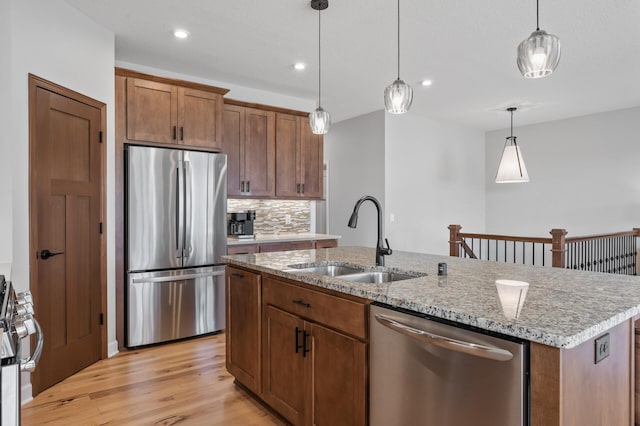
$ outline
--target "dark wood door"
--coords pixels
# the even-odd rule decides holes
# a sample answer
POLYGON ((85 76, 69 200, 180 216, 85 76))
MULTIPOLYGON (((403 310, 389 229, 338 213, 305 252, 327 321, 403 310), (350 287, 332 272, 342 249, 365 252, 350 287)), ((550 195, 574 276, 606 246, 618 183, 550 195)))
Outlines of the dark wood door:
POLYGON ((213 149, 220 149, 222 144, 222 134, 223 130, 222 119, 223 99, 221 95, 206 91, 180 87, 178 90, 178 133, 179 143, 191 146, 213 149))
POLYGON ((245 108, 245 144, 243 156, 245 195, 260 196, 273 196, 275 192, 275 112, 251 108, 245 108))
POLYGON ((243 179, 241 168, 241 162, 244 154, 245 124, 245 108, 238 106, 225 104, 223 112, 223 135, 221 152, 227 155, 227 196, 238 196, 242 195, 242 189, 241 184, 243 179))
POLYGON ((311 352, 306 356, 305 375, 305 381, 309 389, 306 395, 306 425, 315 425, 350 426, 366 424, 366 344, 316 324, 306 323, 306 327, 311 336, 311 352))
POLYGON ((299 166, 301 183, 303 184, 302 191, 302 196, 306 198, 322 198, 323 194, 323 135, 313 134, 306 118, 300 117, 300 127, 300 157, 299 166))
POLYGON ((298 171, 299 155, 300 122, 297 116, 286 114, 277 114, 276 123, 276 196, 283 197, 301 197, 301 184, 298 171))
POLYGON ((31 274, 36 314, 44 333, 44 347, 40 362, 33 376, 36 394, 100 359, 103 353, 101 331, 102 281, 101 264, 102 254, 101 227, 103 179, 103 146, 100 142, 103 108, 83 102, 84 98, 71 92, 61 95, 32 82, 31 97, 32 109, 30 159, 31 274), (40 253, 45 249, 58 254, 48 259, 40 253))
POLYGON ((305 387, 303 374, 304 360, 302 349, 304 322, 298 317, 285 312, 270 305, 263 305, 263 398, 268 404, 294 425, 302 424, 304 416, 305 387))
POLYGON ((127 140, 166 143, 177 143, 177 86, 156 82, 133 78, 127 78, 127 114, 127 140))
POLYGON ((261 380, 260 374, 261 310, 261 275, 230 267, 227 267, 226 274, 227 319, 226 330, 226 362, 228 371, 232 374, 244 385, 255 393, 259 393, 261 380))

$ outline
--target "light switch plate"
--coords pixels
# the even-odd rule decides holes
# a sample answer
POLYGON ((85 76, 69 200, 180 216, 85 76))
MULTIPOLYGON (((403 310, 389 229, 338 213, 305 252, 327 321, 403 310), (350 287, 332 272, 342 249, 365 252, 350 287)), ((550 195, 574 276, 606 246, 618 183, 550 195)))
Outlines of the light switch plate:
POLYGON ((609 333, 608 333, 596 339, 595 340, 595 359, 594 363, 596 364, 606 358, 610 355, 610 337, 609 333))

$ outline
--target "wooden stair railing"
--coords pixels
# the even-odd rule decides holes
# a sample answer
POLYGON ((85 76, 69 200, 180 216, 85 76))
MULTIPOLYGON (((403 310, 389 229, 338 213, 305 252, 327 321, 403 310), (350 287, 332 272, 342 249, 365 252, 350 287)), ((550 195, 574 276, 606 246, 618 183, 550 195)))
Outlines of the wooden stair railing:
POLYGON ((629 231, 589 236, 567 237, 567 231, 563 229, 550 230, 551 238, 528 237, 470 233, 461 233, 461 225, 450 225, 448 228, 450 232, 449 245, 450 256, 547 266, 550 261, 552 267, 558 267, 632 275, 637 275, 637 238, 640 234, 640 227, 629 231))

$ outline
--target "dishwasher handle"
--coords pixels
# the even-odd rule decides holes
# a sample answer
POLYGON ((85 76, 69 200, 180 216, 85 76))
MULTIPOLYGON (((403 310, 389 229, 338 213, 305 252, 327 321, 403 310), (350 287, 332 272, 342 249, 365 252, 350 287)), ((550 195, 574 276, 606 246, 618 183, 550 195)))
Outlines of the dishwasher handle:
POLYGON ((443 336, 438 335, 406 325, 384 315, 376 313, 374 316, 377 321, 384 326, 399 333, 417 340, 447 349, 497 361, 508 361, 513 358, 513 354, 506 350, 497 347, 489 346, 458 340, 443 336))

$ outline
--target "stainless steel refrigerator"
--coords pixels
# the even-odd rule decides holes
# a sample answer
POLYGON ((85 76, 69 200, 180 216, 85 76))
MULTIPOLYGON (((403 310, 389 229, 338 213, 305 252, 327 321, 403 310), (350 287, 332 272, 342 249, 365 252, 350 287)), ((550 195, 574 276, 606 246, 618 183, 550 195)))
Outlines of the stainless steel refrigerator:
POLYGON ((226 155, 175 149, 135 146, 127 146, 125 154, 126 180, 126 268, 127 272, 126 315, 127 321, 126 346, 132 347, 168 341, 222 330, 225 325, 224 302, 224 266, 220 256, 226 254, 226 155))

